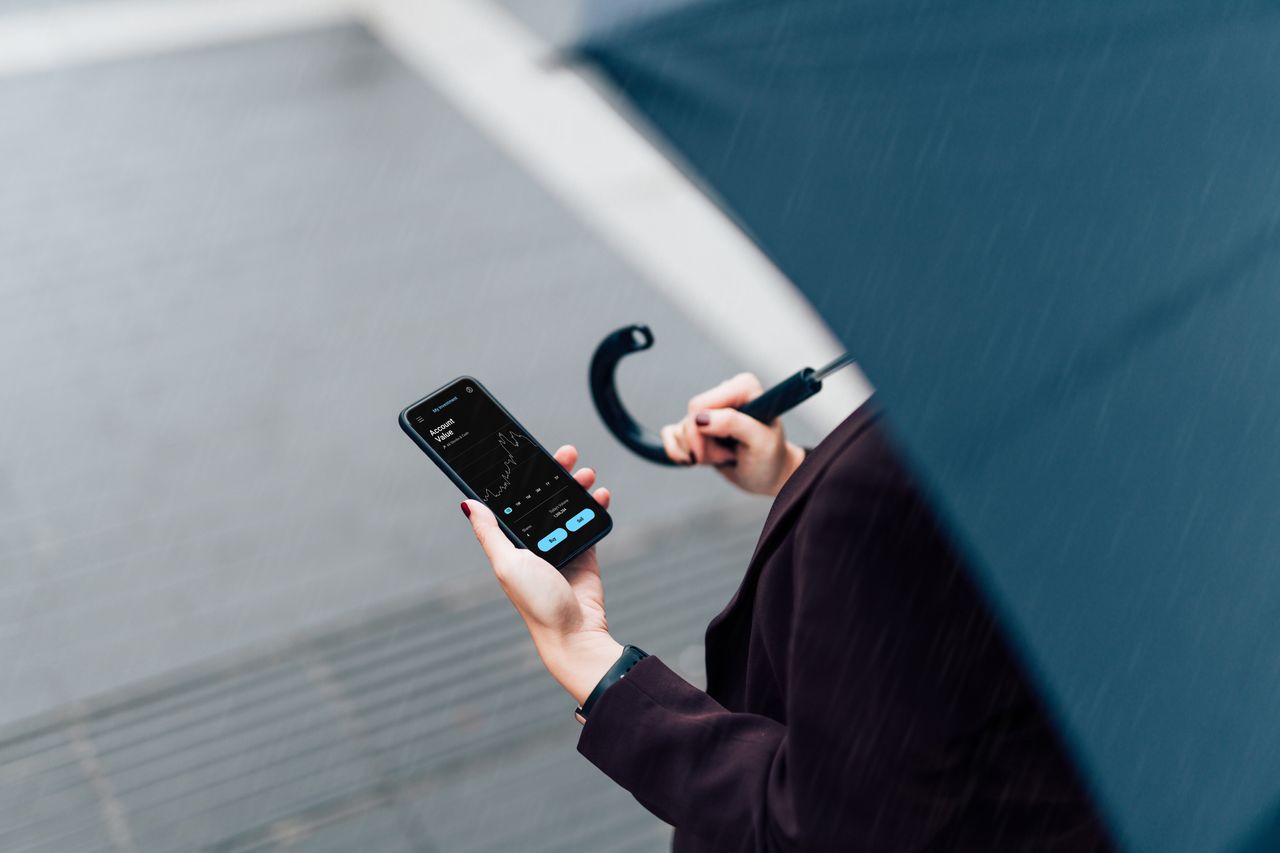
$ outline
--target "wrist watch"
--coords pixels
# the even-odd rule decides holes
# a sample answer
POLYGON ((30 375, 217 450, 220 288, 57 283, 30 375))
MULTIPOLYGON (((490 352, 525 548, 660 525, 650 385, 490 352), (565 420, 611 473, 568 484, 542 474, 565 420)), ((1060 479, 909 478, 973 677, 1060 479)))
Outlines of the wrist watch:
POLYGON ((608 688, 621 679, 641 660, 649 656, 647 653, 635 646, 626 645, 617 660, 600 680, 580 707, 575 708, 575 718, 581 723, 585 723, 588 716, 595 704, 608 688))

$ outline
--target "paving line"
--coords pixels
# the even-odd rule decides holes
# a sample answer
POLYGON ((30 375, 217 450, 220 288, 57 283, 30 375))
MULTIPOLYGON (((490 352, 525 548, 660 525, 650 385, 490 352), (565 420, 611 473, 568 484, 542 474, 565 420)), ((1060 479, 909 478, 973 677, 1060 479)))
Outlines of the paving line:
MULTIPOLYGON (((665 156, 576 72, 551 62, 551 49, 491 3, 480 0, 368 0, 367 24, 389 45, 414 65, 480 127, 573 210, 611 246, 647 275, 649 281, 745 366, 759 373, 766 382, 776 381, 806 365, 818 366, 844 351, 812 307, 740 229, 665 156)), ((825 390, 797 413, 825 434, 871 395, 871 387, 855 366, 831 377, 825 390)))
MULTIPOLYGON (((361 715, 367 721, 366 725, 373 724, 373 729, 368 733, 382 735, 378 739, 385 744, 388 734, 393 743, 374 750, 377 755, 388 756, 392 754, 410 758, 407 766, 399 767, 395 775, 401 777, 435 773, 445 766, 461 761, 465 763, 475 759, 477 750, 481 753, 487 753, 495 748, 493 726, 487 726, 488 731, 476 732, 473 737, 464 738, 464 744, 449 744, 442 750, 438 739, 447 729, 449 721, 445 721, 445 728, 438 724, 439 717, 446 709, 438 705, 431 709, 418 708, 419 702, 409 701, 391 701, 391 707, 386 707, 386 703, 374 703, 373 707, 360 708, 361 715), (376 722, 388 710, 392 712, 391 717, 380 724, 376 722), (411 727, 406 731, 405 726, 411 727)), ((641 581, 641 588, 636 590, 640 598, 629 597, 628 605, 623 610, 636 611, 634 615, 651 628, 656 627, 651 621, 655 616, 653 609, 659 602, 650 600, 661 596, 656 594, 663 585, 663 572, 654 573, 646 572, 642 566, 637 566, 623 574, 630 581, 641 581)), ((516 678, 517 684, 507 685, 527 696, 526 701, 540 708, 546 703, 546 711, 549 715, 553 711, 554 691, 548 696, 536 695, 542 692, 537 689, 541 680, 535 672, 529 672, 526 678, 516 678), (527 694, 532 689, 534 694, 527 694)), ((356 683, 362 681, 369 675, 381 675, 378 671, 390 664, 394 667, 397 660, 405 653, 415 657, 413 650, 424 637, 413 637, 409 643, 401 643, 400 654, 393 654, 383 658, 372 667, 374 672, 365 674, 358 671, 349 673, 356 683)), ((317 653, 331 660, 342 660, 347 650, 343 642, 319 642, 308 645, 312 655, 317 653)), ((411 678, 407 684, 401 684, 399 688, 412 687, 410 696, 395 697, 398 700, 429 699, 431 691, 424 691, 420 685, 412 684, 419 679, 411 678)), ((269 763, 283 769, 297 759, 311 754, 312 760, 325 750, 305 749, 302 755, 294 754, 269 763)), ((719 570, 696 572, 694 578, 715 584, 727 585, 732 578, 709 578, 704 575, 720 575, 719 570)), ((668 556, 686 556, 701 550, 701 541, 695 540, 682 548, 668 549, 677 552, 668 556)), ((400 634, 406 626, 403 613, 400 617, 388 620, 392 636, 400 634)), ((667 618, 659 618, 658 622, 665 623, 669 621, 681 623, 688 622, 688 617, 681 614, 666 613, 667 618)), ((461 699, 465 701, 465 696, 450 695, 443 704, 452 707, 461 699)), ((162 798, 160 802, 153 802, 142 808, 146 811, 157 806, 164 808, 163 803, 174 798, 162 798)), ((272 664, 267 667, 268 671, 277 670, 281 662, 278 657, 272 656, 272 664)), ((214 788, 235 778, 235 773, 229 779, 222 773, 223 779, 213 783, 214 788)), ((104 709, 110 717, 119 712, 120 707, 104 709)), ((232 684, 223 683, 222 687, 241 687, 245 685, 233 683, 239 678, 232 678, 232 684)), ((112 767, 112 776, 127 770, 121 767, 112 767)), ((215 764, 233 757, 224 755, 214 760, 215 764)), ((265 768, 255 767, 250 775, 258 775, 265 768)), ((350 640, 362 640, 367 639, 356 635, 347 635, 350 640)), ((436 680, 431 676, 439 673, 430 673, 427 682, 436 680)), ((410 617, 407 621, 411 624, 417 620, 410 617)), ((157 780, 151 779, 144 784, 152 784, 157 780)), ((490 719, 491 725, 501 720, 490 719)), ((516 726, 525 731, 529 726, 516 726)), ((291 738, 300 733, 289 732, 291 738)), ((525 711, 529 710, 530 705, 523 705, 525 711)), ((455 616, 462 616, 462 613, 450 613, 455 616)), ((670 561, 663 560, 659 562, 664 565, 670 561)), ((242 716, 236 723, 244 723, 242 716)), ((437 633, 426 630, 426 634, 437 633)), ((91 718, 93 714, 82 715, 91 718)), ((360 647, 364 642, 356 642, 360 647)), ((488 681, 482 677, 478 681, 488 681)), ((500 719, 505 714, 497 714, 500 719)), ((674 561, 683 564, 683 560, 674 561)), ((232 717, 241 716, 233 713, 232 717)), ((203 769, 208 770, 208 763, 203 769)), ((541 729, 540 724, 534 727, 541 729)), ((621 563, 619 568, 625 568, 621 563)))
MULTIPOLYGON (((718 206, 575 71, 552 62, 552 49, 489 0, 99 0, 0 16, 0 78, 355 21, 362 22, 436 87, 598 235, 645 275, 648 281, 742 364, 771 383, 803 366, 826 363, 843 349, 813 308, 718 206)), ((828 379, 825 391, 796 414, 824 434, 870 395, 872 388, 855 366, 828 379)))

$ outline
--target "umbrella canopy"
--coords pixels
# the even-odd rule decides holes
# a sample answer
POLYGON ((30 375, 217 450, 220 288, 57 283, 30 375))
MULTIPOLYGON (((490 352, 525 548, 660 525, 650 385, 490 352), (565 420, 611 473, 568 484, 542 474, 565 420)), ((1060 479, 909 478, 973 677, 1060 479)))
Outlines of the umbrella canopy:
POLYGON ((1038 682, 1120 840, 1138 850, 1280 850, 1280 48, 1280 12, 1274 4, 1204 0, 964 3, 953 0, 770 0, 682 3, 665 0, 628 13, 604 2, 579 52, 618 86, 710 191, 825 316, 875 383, 900 439, 1038 682))

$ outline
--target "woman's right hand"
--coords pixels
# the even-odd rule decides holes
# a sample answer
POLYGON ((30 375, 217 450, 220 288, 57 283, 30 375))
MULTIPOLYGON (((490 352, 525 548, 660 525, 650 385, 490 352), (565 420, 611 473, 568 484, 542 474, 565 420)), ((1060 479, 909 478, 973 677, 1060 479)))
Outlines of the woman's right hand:
POLYGON ((689 400, 687 415, 680 421, 663 427, 660 432, 668 457, 682 464, 701 464, 713 466, 728 480, 747 492, 774 496, 804 458, 804 450, 786 440, 780 418, 768 426, 735 409, 762 394, 763 389, 757 377, 749 373, 742 373, 689 400), (731 448, 723 447, 713 438, 736 438, 737 444, 731 448))

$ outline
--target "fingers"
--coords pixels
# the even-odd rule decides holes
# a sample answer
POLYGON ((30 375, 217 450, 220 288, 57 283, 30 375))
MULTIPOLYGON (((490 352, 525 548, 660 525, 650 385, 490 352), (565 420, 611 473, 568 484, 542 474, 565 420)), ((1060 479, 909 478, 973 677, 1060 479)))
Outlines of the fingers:
POLYGON ((660 435, 665 450, 669 458, 680 464, 691 464, 690 449, 685 442, 681 424, 671 424, 661 428, 660 435))
POLYGON ((462 502, 464 510, 467 514, 474 533, 488 559, 496 571, 510 553, 516 550, 514 545, 510 542, 500 528, 492 512, 481 502, 474 500, 467 500, 462 502))
POLYGON ((740 406, 760 395, 763 391, 760 381, 753 373, 741 373, 698 395, 689 400, 688 413, 695 416, 699 411, 710 409, 732 408, 740 406))
MULTIPOLYGON (((559 464, 567 470, 571 469, 578 459, 579 455, 577 449, 572 445, 563 445, 552 454, 559 464)), ((590 490, 596 481, 597 475, 593 468, 583 467, 573 474, 574 479, 585 489, 590 490)), ((608 490, 596 490, 605 492, 607 502, 608 496, 608 490)), ((603 507, 608 505, 605 501, 600 501, 603 507)))
POLYGON ((567 470, 571 469, 578 459, 578 452, 573 445, 564 445, 555 451, 553 455, 557 462, 567 470))
POLYGON ((698 423, 697 428, 704 436, 731 437, 748 446, 765 444, 772 437, 770 428, 753 418, 734 409, 714 409, 701 412, 696 420, 702 420, 706 423, 698 423))
POLYGON ((592 494, 593 498, 605 509, 608 510, 611 500, 611 494, 607 488, 602 487, 595 490, 592 494))
POLYGON ((730 409, 743 405, 761 394, 763 389, 757 377, 750 373, 741 373, 694 397, 689 402, 689 415, 679 424, 680 432, 676 439, 691 452, 694 462, 706 464, 721 464, 733 458, 733 452, 706 441, 704 436, 717 434, 707 432, 696 420, 711 410, 730 409))
POLYGON ((704 464, 717 467, 736 466, 739 448, 747 445, 743 444, 735 445, 731 447, 725 447, 708 435, 705 444, 705 458, 701 460, 704 464))
POLYGON ((689 460, 694 464, 705 464, 708 460, 708 449, 705 445, 705 440, 698 427, 693 416, 686 416, 678 425, 680 432, 680 438, 683 444, 689 451, 689 460))

